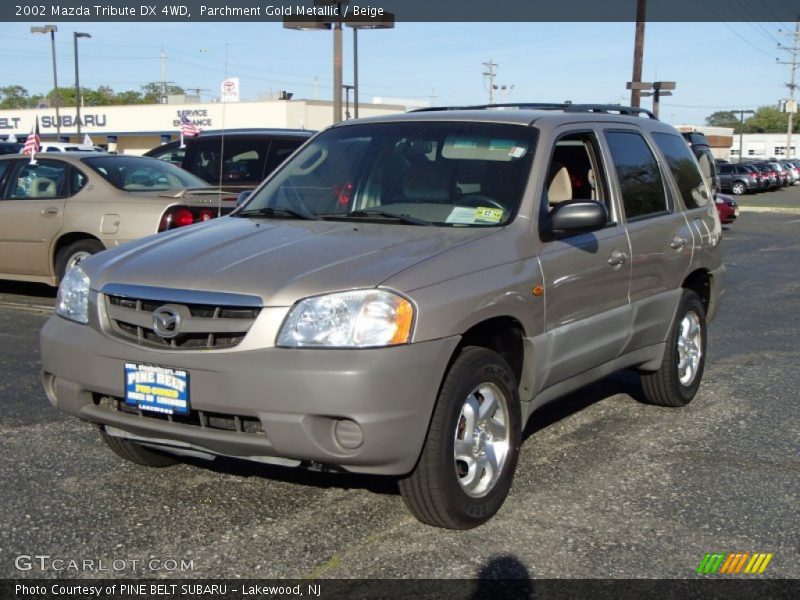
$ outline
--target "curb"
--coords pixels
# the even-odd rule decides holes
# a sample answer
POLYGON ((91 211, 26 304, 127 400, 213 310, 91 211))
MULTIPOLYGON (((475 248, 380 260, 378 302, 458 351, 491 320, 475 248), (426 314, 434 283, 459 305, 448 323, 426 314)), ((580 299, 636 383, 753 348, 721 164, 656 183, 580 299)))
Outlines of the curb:
POLYGON ((800 207, 775 207, 769 206, 765 207, 755 206, 744 206, 739 203, 739 208, 740 212, 770 213, 799 214, 800 214, 800 207))

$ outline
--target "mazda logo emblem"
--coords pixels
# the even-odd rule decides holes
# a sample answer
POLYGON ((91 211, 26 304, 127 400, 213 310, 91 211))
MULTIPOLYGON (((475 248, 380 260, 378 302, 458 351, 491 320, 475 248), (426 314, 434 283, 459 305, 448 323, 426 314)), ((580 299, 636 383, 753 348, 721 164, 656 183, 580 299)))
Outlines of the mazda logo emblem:
POLYGON ((179 333, 182 319, 181 316, 175 308, 168 306, 162 306, 153 311, 153 331, 163 338, 168 339, 176 337, 179 333))

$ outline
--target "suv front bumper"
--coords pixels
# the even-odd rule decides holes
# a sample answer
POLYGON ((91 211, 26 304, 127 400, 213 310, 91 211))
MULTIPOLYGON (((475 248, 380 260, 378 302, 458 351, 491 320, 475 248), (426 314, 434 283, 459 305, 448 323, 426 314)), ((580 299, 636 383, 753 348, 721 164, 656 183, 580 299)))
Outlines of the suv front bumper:
POLYGON ((271 457, 301 461, 313 461, 355 472, 402 476, 412 470, 420 454, 442 378, 459 338, 455 337, 388 348, 366 349, 294 349, 272 348, 237 351, 158 351, 115 340, 88 326, 80 325, 55 316, 46 323, 40 334, 44 386, 49 400, 61 410, 144 442, 195 448, 209 453, 256 459, 271 457), (263 433, 227 430, 129 413, 113 409, 117 401, 124 396, 124 362, 136 362, 188 370, 192 411, 259 419, 263 433))

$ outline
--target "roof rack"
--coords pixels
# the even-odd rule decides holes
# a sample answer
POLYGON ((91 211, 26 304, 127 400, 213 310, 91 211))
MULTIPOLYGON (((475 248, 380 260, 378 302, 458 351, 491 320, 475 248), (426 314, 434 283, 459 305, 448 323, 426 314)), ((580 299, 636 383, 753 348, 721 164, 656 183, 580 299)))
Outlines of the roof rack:
POLYGON ((540 110, 558 110, 577 113, 584 112, 611 114, 618 114, 628 116, 638 116, 643 115, 654 120, 659 120, 650 110, 614 104, 582 104, 560 103, 509 103, 507 104, 494 104, 461 106, 431 107, 415 109, 409 112, 430 112, 460 110, 480 110, 512 108, 517 109, 540 110))

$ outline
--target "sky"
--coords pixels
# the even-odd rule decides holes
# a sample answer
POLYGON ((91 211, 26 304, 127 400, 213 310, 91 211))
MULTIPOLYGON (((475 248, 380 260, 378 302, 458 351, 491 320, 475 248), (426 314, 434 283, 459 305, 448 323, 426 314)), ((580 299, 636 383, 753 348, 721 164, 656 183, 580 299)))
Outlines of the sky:
MULTIPOLYGON (((635 24, 629 23, 398 23, 394 29, 358 32, 360 98, 363 103, 377 97, 411 99, 443 106, 488 103, 484 62, 497 63, 495 84, 510 88, 501 99, 510 102, 630 103, 630 93, 624 86, 631 78, 635 24)), ((93 37, 79 39, 80 78, 82 87, 108 86, 122 92, 161 79, 161 50, 166 54, 166 79, 186 89, 200 88, 203 101, 217 96, 224 76, 239 77, 242 100, 256 100, 260 94, 288 90, 297 98, 332 98, 332 36, 331 32, 286 30, 278 23, 57 23, 56 52, 60 87, 74 86, 73 30, 89 33, 93 37)), ((643 80, 676 81, 674 96, 662 99, 661 119, 674 124, 703 124, 706 116, 718 110, 774 105, 788 96, 789 66, 777 63, 791 58, 777 46, 790 43, 784 32, 794 30, 793 23, 646 23, 643 80)), ((19 84, 32 93, 45 93, 53 87, 49 36, 29 33, 31 26, 45 23, 0 23, 0 86, 19 84)), ((352 84, 352 30, 344 29, 344 84, 352 84)), ((644 97, 642 107, 650 108, 652 99, 644 97)))

